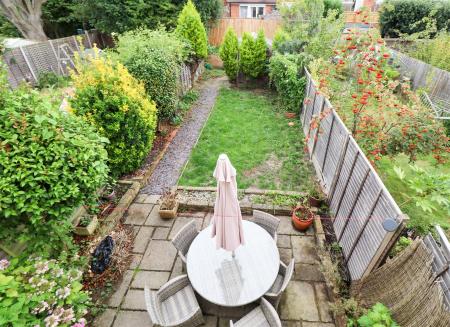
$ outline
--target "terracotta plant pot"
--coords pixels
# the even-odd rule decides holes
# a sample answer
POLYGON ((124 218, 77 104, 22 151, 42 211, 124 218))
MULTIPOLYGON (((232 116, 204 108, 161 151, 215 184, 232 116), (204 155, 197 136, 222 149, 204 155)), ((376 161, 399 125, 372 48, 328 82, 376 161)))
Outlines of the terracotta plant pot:
POLYGON ((294 209, 292 215, 292 222, 295 228, 300 231, 304 231, 308 229, 311 225, 313 222, 314 217, 314 213, 308 208, 303 206, 299 206, 294 209), (297 215, 298 212, 300 216, 305 217, 301 220, 297 215))
POLYGON ((96 215, 92 215, 91 218, 91 222, 86 226, 76 226, 74 229, 74 233, 78 235, 87 236, 92 235, 94 232, 98 224, 98 220, 96 215))
POLYGON ((296 117, 296 113, 292 112, 285 112, 284 114, 286 118, 291 119, 297 118, 296 117))
POLYGON ((308 202, 310 206, 311 207, 315 207, 317 208, 321 206, 323 201, 322 199, 313 197, 314 196, 309 196, 308 198, 308 202))
POLYGON ((172 219, 176 217, 177 216, 177 212, 179 205, 179 204, 177 201, 175 205, 172 209, 159 209, 159 214, 161 218, 166 219, 172 219))

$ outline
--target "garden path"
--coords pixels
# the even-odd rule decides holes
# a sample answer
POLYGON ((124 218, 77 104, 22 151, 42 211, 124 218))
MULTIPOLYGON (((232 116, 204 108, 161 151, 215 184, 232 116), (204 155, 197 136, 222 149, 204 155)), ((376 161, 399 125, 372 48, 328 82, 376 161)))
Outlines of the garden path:
POLYGON ((192 149, 195 145, 203 127, 208 118, 211 111, 215 103, 219 88, 227 79, 223 77, 207 80, 201 85, 199 98, 192 109, 169 146, 166 153, 157 166, 149 180, 147 185, 142 188, 141 193, 146 194, 162 194, 163 192, 176 184, 182 172, 184 166, 190 155, 192 149))
MULTIPOLYGON (((122 282, 116 287, 115 292, 107 302, 108 308, 94 321, 94 326, 101 327, 131 327, 152 326, 146 309, 143 289, 146 283, 150 289, 157 290, 170 279, 182 274, 182 266, 176 250, 171 241, 178 231, 186 224, 193 220, 197 223, 198 228, 202 229, 209 225, 212 211, 188 212, 181 212, 177 218, 164 220, 159 217, 157 202, 160 196, 141 194, 135 200, 128 210, 124 224, 133 226, 135 234, 132 264, 124 274, 122 282)), ((322 275, 317 250, 315 232, 313 226, 305 232, 298 232, 292 226, 290 217, 280 216, 280 225, 278 229, 278 246, 281 260, 287 264, 293 256, 295 260, 295 273, 284 294, 278 310, 284 326, 293 327, 334 327, 333 318, 330 311, 327 294, 327 288, 322 275)), ((205 326, 214 327, 229 326, 229 320, 211 315, 205 315, 205 326)), ((248 220, 251 216, 244 216, 248 220)))

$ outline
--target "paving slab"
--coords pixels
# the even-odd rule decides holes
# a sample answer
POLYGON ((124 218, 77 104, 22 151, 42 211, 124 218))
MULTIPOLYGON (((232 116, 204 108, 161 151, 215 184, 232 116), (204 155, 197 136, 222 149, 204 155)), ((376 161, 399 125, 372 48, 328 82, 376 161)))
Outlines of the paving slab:
POLYGON ((311 284, 299 281, 291 281, 282 297, 280 305, 281 318, 285 320, 297 320, 320 321, 319 313, 316 306, 314 288, 311 284))
POLYGON ((332 322, 333 318, 330 307, 326 287, 327 286, 323 283, 317 283, 313 286, 315 286, 316 293, 317 305, 318 306, 321 319, 321 321, 326 322, 332 322))
POLYGON ((318 262, 317 247, 316 248, 315 238, 310 236, 291 236, 292 247, 293 251, 296 264, 297 263, 302 263, 313 264, 318 262))
POLYGON ((130 265, 129 269, 133 270, 134 269, 138 267, 142 259, 143 255, 141 254, 133 254, 133 257, 131 262, 130 265))
POLYGON ((116 290, 110 298, 107 304, 111 307, 118 307, 122 301, 123 298, 131 282, 131 280, 133 276, 133 271, 127 270, 124 274, 123 278, 116 290))
POLYGON ((152 239, 155 239, 166 240, 168 236, 170 229, 171 228, 161 227, 157 227, 155 230, 154 235, 153 233, 152 239))
POLYGON ((147 226, 164 227, 171 227, 174 221, 174 219, 162 219, 159 215, 159 205, 154 205, 154 206, 147 219, 145 222, 146 227, 147 226))
POLYGON ((114 320, 116 313, 116 309, 106 309, 103 313, 98 316, 93 322, 93 326, 98 327, 110 327, 112 324, 114 320))
POLYGON ((335 324, 333 323, 314 322, 312 322, 304 321, 303 323, 302 321, 302 327, 335 327, 335 324))
POLYGON ((115 321, 113 327, 137 327, 152 326, 152 323, 148 314, 146 311, 119 311, 115 321))
POLYGON ((127 216, 125 222, 125 224, 137 225, 143 225, 154 206, 154 205, 150 204, 146 204, 135 203, 131 204, 127 211, 127 216))
POLYGON ((288 265, 290 262, 293 256, 292 251, 292 249, 283 248, 279 248, 280 259, 284 264, 288 265))
POLYGON ((277 234, 277 246, 280 248, 291 248, 291 244, 290 235, 277 234))
POLYGON ((169 235, 169 239, 172 240, 176 235, 184 226, 192 221, 196 221, 197 229, 201 230, 203 219, 201 218, 181 217, 177 217, 177 218, 174 223, 169 235))
POLYGON ((152 240, 149 245, 145 253, 140 265, 140 269, 148 270, 171 271, 174 263, 177 252, 175 248, 170 241, 160 240, 152 240))
POLYGON ((121 306, 121 309, 138 310, 146 310, 146 307, 144 295, 144 290, 130 289, 127 293, 121 306))
POLYGON ((131 284, 131 288, 136 288, 143 289, 147 285, 150 289, 157 290, 169 280, 170 272, 166 271, 138 271, 133 280, 131 284))
POLYGON ((291 217, 287 216, 278 216, 279 220, 280 218, 280 223, 278 229, 278 234, 295 235, 305 235, 305 233, 303 232, 298 231, 294 228, 292 224, 291 217))
POLYGON ((282 326, 285 327, 302 327, 301 322, 297 321, 292 321, 282 320, 281 323, 282 321, 282 326))
POLYGON ((182 261, 180 257, 178 255, 171 273, 170 279, 172 279, 181 275, 184 273, 183 270, 182 261))
POLYGON ((136 198, 134 202, 138 203, 157 204, 161 196, 159 195, 143 194, 139 194, 136 198))
POLYGON ((201 326, 210 327, 217 327, 218 322, 218 318, 215 316, 206 315, 205 317, 204 315, 205 321, 205 323, 201 326))
POLYGON ((308 264, 298 263, 300 264, 295 264, 295 273, 294 278, 295 280, 312 281, 324 281, 324 277, 322 271, 321 273, 319 264, 308 264))
POLYGON ((142 226, 139 231, 135 238, 133 245, 133 252, 136 253, 143 254, 145 251, 149 242, 150 242, 154 228, 152 227, 142 226))

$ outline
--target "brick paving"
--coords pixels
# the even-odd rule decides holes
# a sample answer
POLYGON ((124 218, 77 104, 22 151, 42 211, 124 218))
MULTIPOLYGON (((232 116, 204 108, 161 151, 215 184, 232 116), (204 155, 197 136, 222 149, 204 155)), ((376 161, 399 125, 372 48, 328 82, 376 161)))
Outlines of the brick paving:
MULTIPOLYGON (((122 282, 116 287, 115 291, 108 301, 108 309, 94 321, 94 326, 101 327, 129 327, 152 326, 151 322, 145 308, 143 289, 145 284, 155 291, 170 279, 182 274, 181 260, 177 256, 176 250, 171 243, 173 236, 187 223, 193 220, 197 223, 198 227, 203 229, 209 224, 212 212, 179 213, 179 217, 170 221, 159 218, 157 201, 159 196, 142 194, 136 198, 135 202, 129 207, 125 223, 133 226, 136 236, 134 241, 133 260, 129 269, 125 273, 122 282)), ((278 232, 278 245, 281 260, 286 263, 290 262, 291 257, 295 257, 295 273, 282 298, 278 312, 284 326, 293 327, 335 327, 328 301, 326 287, 320 270, 315 241, 314 232, 312 228, 305 233, 297 232, 291 225, 290 217, 280 216, 281 221, 278 232)), ((205 325, 210 327, 229 326, 229 320, 212 316, 205 316, 205 325)))

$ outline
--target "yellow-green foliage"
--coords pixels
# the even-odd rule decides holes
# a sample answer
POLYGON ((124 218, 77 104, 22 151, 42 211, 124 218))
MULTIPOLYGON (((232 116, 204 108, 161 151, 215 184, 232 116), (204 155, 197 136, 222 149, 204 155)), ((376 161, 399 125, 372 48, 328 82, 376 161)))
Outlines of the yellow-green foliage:
POLYGON ((108 138, 110 143, 106 147, 108 154, 111 172, 116 176, 129 172, 139 167, 151 148, 154 137, 157 117, 155 104, 146 95, 144 85, 133 77, 123 65, 114 61, 107 57, 106 58, 96 55, 83 61, 77 59, 76 70, 72 75, 76 92, 74 97, 71 101, 71 107, 76 114, 81 116, 97 128, 100 134, 108 138))
POLYGON ((253 77, 258 77, 262 75, 266 72, 267 64, 267 46, 264 33, 263 30, 260 30, 255 41, 253 55, 254 53, 254 65, 253 74, 250 75, 253 77))
POLYGON ((449 49, 450 43, 450 33, 442 31, 433 39, 418 41, 415 45, 415 49, 409 52, 410 55, 431 65, 444 70, 450 71, 450 53, 449 49))
POLYGON ((280 46, 287 41, 291 40, 291 38, 289 34, 281 28, 278 28, 275 35, 273 39, 272 45, 272 49, 276 51, 281 52, 280 46))
POLYGON ((220 48, 219 53, 224 65, 224 69, 226 73, 230 80, 235 80, 239 71, 239 45, 237 36, 233 28, 229 27, 225 35, 224 40, 220 48))
POLYGON ((245 75, 250 76, 253 74, 254 64, 254 55, 255 41, 252 35, 247 32, 246 31, 243 35, 242 40, 240 47, 240 63, 242 71, 245 75))
POLYGON ((201 18, 192 1, 190 0, 185 4, 178 18, 176 32, 180 37, 188 41, 191 45, 193 51, 198 58, 206 58, 208 53, 207 50, 207 36, 205 28, 201 20, 201 18))

